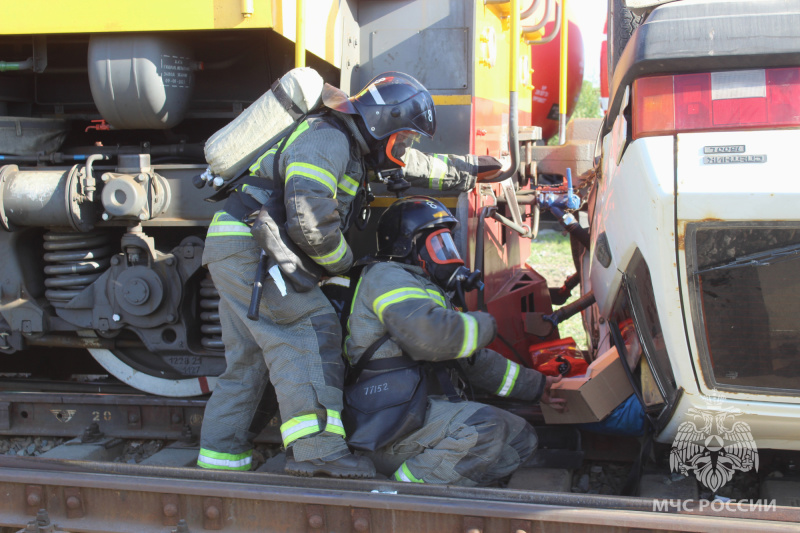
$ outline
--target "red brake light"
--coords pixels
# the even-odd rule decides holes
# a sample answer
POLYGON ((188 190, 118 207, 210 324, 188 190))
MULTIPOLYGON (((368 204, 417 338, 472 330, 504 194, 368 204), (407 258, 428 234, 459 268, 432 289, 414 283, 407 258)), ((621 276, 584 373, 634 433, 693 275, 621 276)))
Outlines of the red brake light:
POLYGON ((674 119, 673 76, 662 76, 636 80, 634 84, 635 102, 633 108, 633 137, 638 138, 643 133, 659 131, 665 133, 674 131, 674 119))
POLYGON ((767 104, 768 121, 773 124, 786 125, 794 125, 800 123, 800 68, 787 68, 785 69, 775 69, 767 70, 767 104))
POLYGON ((742 129, 761 129, 791 126, 800 126, 800 68, 756 70, 661 76, 636 80, 633 86, 633 138, 657 135, 667 135, 679 132, 742 129))
POLYGON ((712 101, 711 94, 711 76, 707 74, 675 75, 675 101, 676 115, 675 122, 677 131, 688 131, 708 128, 711 124, 711 117, 712 113, 711 106, 712 101))

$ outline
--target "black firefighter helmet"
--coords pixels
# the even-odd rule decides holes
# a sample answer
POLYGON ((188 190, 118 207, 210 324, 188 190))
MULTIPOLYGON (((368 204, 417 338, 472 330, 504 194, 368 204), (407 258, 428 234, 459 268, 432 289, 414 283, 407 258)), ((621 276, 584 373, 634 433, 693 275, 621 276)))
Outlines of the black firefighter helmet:
POLYGON ((415 236, 422 231, 433 228, 445 228, 451 231, 458 225, 458 221, 439 200, 424 196, 411 196, 396 201, 381 215, 377 227, 377 255, 381 257, 393 257, 402 258, 407 256, 412 250, 415 236))
POLYGON ((344 113, 360 115, 364 122, 371 136, 378 140, 384 139, 394 133, 405 130, 411 130, 430 138, 434 135, 436 127, 436 118, 433 100, 427 89, 412 76, 399 72, 387 72, 377 76, 368 83, 366 87, 353 97, 348 97, 345 92, 328 84, 324 87, 322 97, 325 106, 344 113))

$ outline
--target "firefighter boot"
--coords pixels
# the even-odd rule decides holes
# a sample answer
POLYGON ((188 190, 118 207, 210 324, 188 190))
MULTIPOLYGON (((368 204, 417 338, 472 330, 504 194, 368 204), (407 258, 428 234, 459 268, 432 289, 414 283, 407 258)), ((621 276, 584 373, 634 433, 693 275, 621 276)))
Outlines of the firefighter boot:
POLYGON ((295 461, 291 449, 287 450, 285 472, 292 475, 308 477, 321 474, 337 478, 374 478, 376 472, 372 461, 368 458, 350 453, 334 458, 329 457, 304 461, 295 461))

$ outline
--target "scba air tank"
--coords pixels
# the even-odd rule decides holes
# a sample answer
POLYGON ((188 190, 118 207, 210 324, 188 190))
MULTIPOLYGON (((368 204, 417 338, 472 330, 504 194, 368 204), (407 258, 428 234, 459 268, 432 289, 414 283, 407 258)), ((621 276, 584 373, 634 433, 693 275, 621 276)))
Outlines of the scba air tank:
POLYGON ((92 35, 88 50, 88 69, 90 86, 94 101, 102 117, 115 129, 169 129, 182 121, 188 107, 194 84, 194 63, 189 47, 175 38, 145 34, 128 34, 124 35, 92 35))

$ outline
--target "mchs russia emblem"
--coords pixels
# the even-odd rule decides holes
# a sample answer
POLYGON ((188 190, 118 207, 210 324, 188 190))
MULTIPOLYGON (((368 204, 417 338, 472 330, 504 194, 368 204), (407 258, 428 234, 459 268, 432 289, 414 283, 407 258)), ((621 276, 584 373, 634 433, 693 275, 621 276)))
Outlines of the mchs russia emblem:
POLYGON ((746 472, 752 469, 758 470, 758 451, 748 423, 735 420, 741 411, 734 409, 712 409, 689 409, 688 412, 693 418, 680 424, 670 454, 670 470, 687 476, 692 474, 708 489, 715 492, 731 480, 736 471, 746 472))

